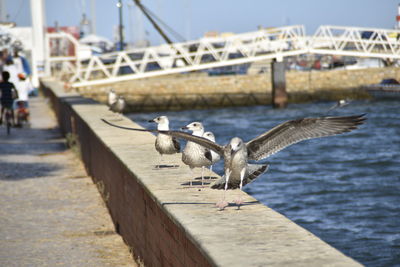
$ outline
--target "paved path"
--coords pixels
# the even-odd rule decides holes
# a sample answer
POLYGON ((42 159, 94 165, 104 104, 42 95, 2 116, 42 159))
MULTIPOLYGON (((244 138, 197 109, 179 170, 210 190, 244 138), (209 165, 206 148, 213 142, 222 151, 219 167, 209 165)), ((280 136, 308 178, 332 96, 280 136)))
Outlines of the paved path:
POLYGON ((32 128, 13 129, 10 136, 6 136, 6 130, 4 126, 0 126, 0 266, 135 266, 127 247, 119 235, 115 234, 112 222, 95 186, 85 172, 80 162, 72 152, 65 147, 65 142, 58 129, 53 115, 50 111, 43 98, 33 98, 31 102, 32 128))

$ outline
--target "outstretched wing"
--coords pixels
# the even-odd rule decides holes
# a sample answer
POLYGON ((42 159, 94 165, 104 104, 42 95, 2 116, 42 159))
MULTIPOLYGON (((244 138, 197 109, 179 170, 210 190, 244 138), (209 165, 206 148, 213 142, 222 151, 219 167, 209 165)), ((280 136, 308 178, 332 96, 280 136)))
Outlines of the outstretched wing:
POLYGON ((173 137, 172 140, 174 147, 177 153, 179 153, 181 148, 180 149, 180 144, 178 140, 177 139, 173 137))
POLYGON ((121 126, 111 123, 104 119, 101 119, 102 121, 111 126, 116 127, 121 129, 137 131, 162 133, 163 134, 193 142, 200 145, 212 150, 222 156, 223 154, 223 148, 222 146, 207 139, 202 137, 196 136, 193 135, 185 132, 179 131, 168 131, 156 130, 133 128, 121 126))
POLYGON ((280 151, 286 147, 301 141, 314 138, 329 136, 351 131, 357 128, 358 125, 362 124, 365 120, 364 114, 355 116, 337 117, 305 118, 301 119, 288 121, 277 126, 265 133, 255 138, 247 143, 248 156, 250 160, 260 160, 280 151))

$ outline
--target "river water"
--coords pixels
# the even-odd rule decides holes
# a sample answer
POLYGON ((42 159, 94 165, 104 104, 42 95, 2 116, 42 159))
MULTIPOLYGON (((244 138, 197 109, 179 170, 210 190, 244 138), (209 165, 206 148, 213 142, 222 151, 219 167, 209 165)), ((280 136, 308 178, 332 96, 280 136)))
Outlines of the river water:
MULTIPOLYGON (((291 146, 267 159, 270 166, 268 171, 254 182, 246 186, 244 190, 263 203, 286 216, 352 258, 367 266, 400 266, 400 101, 353 101, 347 106, 332 111, 328 114, 341 116, 366 113, 368 120, 358 130, 338 136, 309 140, 291 146)), ((226 144, 232 136, 238 136, 247 141, 284 121, 302 117, 325 116, 333 102, 308 104, 292 104, 286 109, 273 109, 268 106, 261 106, 187 111, 138 114, 130 114, 130 118, 148 128, 155 127, 148 120, 160 115, 168 115, 172 129, 176 129, 193 121, 202 121, 207 131, 213 131, 219 144, 226 144)), ((223 174, 222 161, 213 168, 218 174, 223 174)))

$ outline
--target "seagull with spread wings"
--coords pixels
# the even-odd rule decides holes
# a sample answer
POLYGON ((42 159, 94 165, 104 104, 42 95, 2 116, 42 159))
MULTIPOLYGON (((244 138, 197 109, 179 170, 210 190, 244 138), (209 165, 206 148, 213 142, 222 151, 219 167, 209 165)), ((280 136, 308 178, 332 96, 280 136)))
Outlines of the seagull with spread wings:
MULTIPOLYGON (((359 125, 363 124, 366 118, 362 115, 333 117, 302 118, 285 122, 281 124, 247 142, 238 137, 233 137, 227 145, 222 146, 203 137, 193 135, 179 131, 158 131, 161 133, 169 135, 199 144, 218 153, 219 155, 224 157, 224 169, 225 175, 219 180, 214 183, 211 187, 215 189, 230 189, 241 188, 245 185, 251 182, 267 169, 267 164, 248 164, 249 160, 259 161, 268 157, 291 145, 304 140, 335 135, 355 130, 359 125)), ((129 130, 144 131, 153 131, 155 130, 135 129, 136 128, 123 127, 110 123, 103 119, 103 121, 115 127, 129 130)), ((224 199, 216 205, 222 210, 227 204, 224 199)))

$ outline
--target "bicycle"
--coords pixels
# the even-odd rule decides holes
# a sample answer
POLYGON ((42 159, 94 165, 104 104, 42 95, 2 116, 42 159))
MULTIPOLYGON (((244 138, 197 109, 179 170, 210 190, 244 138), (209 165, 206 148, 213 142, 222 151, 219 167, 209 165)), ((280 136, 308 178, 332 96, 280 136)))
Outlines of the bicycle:
POLYGON ((29 126, 30 125, 29 120, 29 110, 25 101, 17 101, 16 106, 17 104, 16 112, 16 116, 17 122, 16 126, 18 127, 22 127, 25 125, 29 126))
POLYGON ((5 108, 5 122, 7 131, 7 135, 10 135, 11 129, 11 125, 12 127, 13 121, 12 110, 9 108, 5 108))

